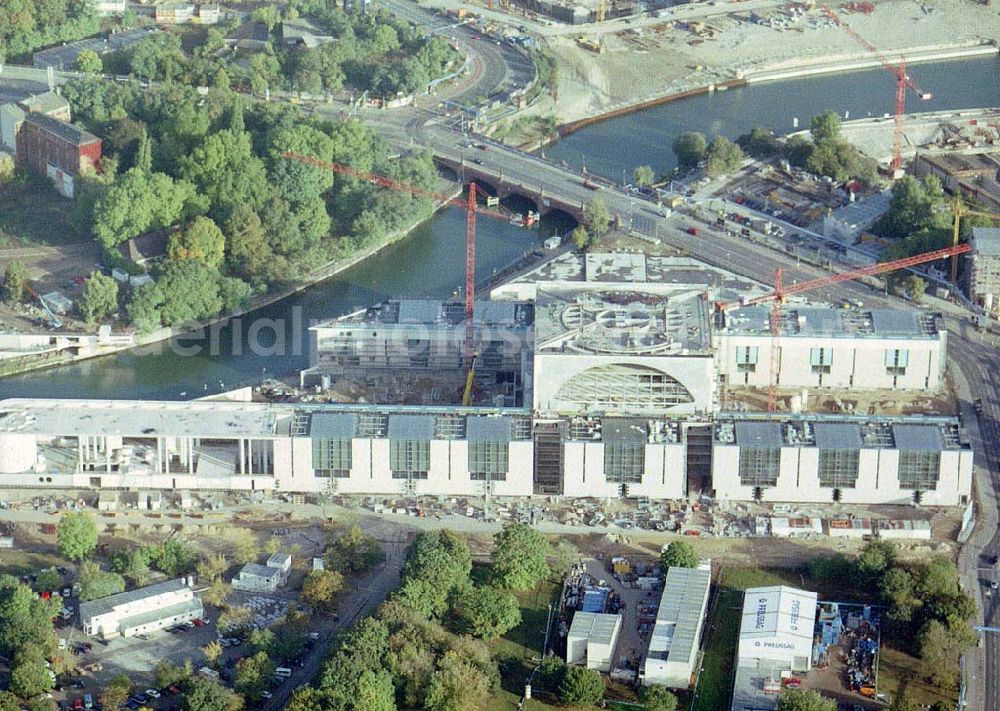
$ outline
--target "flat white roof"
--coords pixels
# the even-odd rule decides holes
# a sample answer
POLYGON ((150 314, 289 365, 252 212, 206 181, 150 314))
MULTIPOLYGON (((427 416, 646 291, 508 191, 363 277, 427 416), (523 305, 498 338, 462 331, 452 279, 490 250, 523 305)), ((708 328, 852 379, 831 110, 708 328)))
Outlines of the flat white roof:
POLYGON ((818 594, 785 586, 773 586, 747 589, 745 593, 740 638, 746 639, 781 636, 812 641, 818 594))
POLYGON ((604 644, 610 646, 614 645, 621 622, 621 617, 618 615, 577 611, 574 616, 569 633, 569 639, 586 639, 588 643, 604 644))
POLYGON ((654 627, 650 640, 647 658, 665 660, 669 657, 678 662, 689 660, 698 643, 698 634, 702 621, 701 617, 709 592, 712 574, 707 570, 671 567, 667 572, 654 627))

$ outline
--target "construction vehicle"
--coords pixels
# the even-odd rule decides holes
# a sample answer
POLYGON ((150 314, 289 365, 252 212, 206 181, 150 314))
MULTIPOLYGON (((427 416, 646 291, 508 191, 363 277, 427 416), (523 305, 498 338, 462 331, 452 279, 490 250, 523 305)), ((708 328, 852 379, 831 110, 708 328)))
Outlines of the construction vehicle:
POLYGON ((44 298, 31 288, 30 286, 26 285, 25 290, 33 297, 37 300, 47 315, 50 327, 53 329, 58 329, 62 327, 62 321, 52 310, 44 298))
POLYGON ((905 114, 905 106, 906 92, 908 88, 914 91, 921 100, 929 100, 934 96, 929 92, 924 92, 907 73, 905 57, 900 57, 898 64, 894 64, 876 47, 847 25, 843 21, 829 6, 823 5, 822 12, 860 44, 880 62, 884 68, 896 77, 895 121, 893 135, 893 149, 889 172, 891 178, 901 177, 902 160, 901 155, 903 125, 905 114))
POLYGON ((970 244, 961 244, 893 261, 874 264, 854 270, 829 275, 796 283, 786 287, 783 283, 783 269, 776 270, 774 291, 769 294, 736 302, 716 303, 716 309, 724 313, 731 309, 765 303, 771 303, 769 323, 771 333, 769 382, 768 395, 768 412, 777 412, 777 384, 779 349, 778 340, 781 334, 781 310, 783 303, 788 296, 824 288, 835 284, 940 260, 971 251, 970 244))

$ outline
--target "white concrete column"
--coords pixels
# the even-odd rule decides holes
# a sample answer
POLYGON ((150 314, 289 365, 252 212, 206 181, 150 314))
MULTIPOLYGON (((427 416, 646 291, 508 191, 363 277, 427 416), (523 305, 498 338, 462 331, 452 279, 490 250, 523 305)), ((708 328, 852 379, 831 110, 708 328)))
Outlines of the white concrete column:
POLYGON ((242 474, 246 473, 246 461, 245 440, 241 438, 239 440, 240 462, 240 467, 238 473, 242 474))
POLYGON ((111 449, 107 443, 107 436, 104 436, 104 443, 106 466, 106 472, 109 473, 112 471, 111 466, 111 449))

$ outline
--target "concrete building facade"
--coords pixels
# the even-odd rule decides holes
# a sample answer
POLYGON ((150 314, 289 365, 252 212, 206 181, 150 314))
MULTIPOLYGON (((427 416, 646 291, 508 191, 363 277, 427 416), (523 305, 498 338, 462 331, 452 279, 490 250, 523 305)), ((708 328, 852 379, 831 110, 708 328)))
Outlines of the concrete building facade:
POLYGON ((966 504, 971 496, 973 454, 955 419, 941 418, 858 418, 791 416, 782 418, 721 416, 716 420, 712 467, 712 483, 717 499, 738 501, 753 500, 772 502, 822 502, 905 504, 956 506, 966 504))
POLYGON ((716 363, 720 384, 765 388, 769 385, 773 343, 777 344, 777 386, 785 388, 879 389, 937 391, 943 384, 947 347, 947 331, 942 326, 938 315, 916 310, 862 310, 788 305, 782 311, 781 331, 776 341, 771 333, 769 306, 759 305, 735 309, 725 314, 715 333, 716 363))
POLYGON ((973 227, 970 243, 973 249, 967 260, 967 275, 968 295, 973 302, 981 306, 987 314, 995 314, 1000 308, 1000 228, 973 227))

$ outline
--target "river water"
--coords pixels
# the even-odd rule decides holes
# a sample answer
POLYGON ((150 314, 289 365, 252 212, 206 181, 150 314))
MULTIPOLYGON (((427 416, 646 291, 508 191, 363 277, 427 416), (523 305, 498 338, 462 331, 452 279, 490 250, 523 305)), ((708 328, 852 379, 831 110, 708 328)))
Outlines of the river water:
MULTIPOLYGON (((465 213, 454 208, 441 211, 402 240, 370 259, 330 279, 243 318, 201 338, 150 347, 153 352, 134 351, 0 380, 0 398, 17 397, 188 399, 258 381, 264 376, 287 376, 308 365, 308 325, 391 297, 444 298, 460 292, 464 278, 465 213)), ((794 116, 804 128, 811 116, 831 108, 854 119, 893 111, 894 79, 880 69, 763 84, 687 99, 591 126, 545 149, 546 155, 616 180, 639 164, 651 164, 658 173, 674 167, 671 145, 677 134, 690 129, 734 138, 756 126, 766 126, 780 133, 791 131, 794 116)), ((934 98, 926 103, 910 98, 909 111, 1000 106, 1000 59, 993 57, 911 66, 910 73, 934 98)), ((538 246, 546 234, 567 229, 567 224, 543 223, 541 230, 527 231, 480 216, 477 233, 477 268, 480 281, 538 246)))

